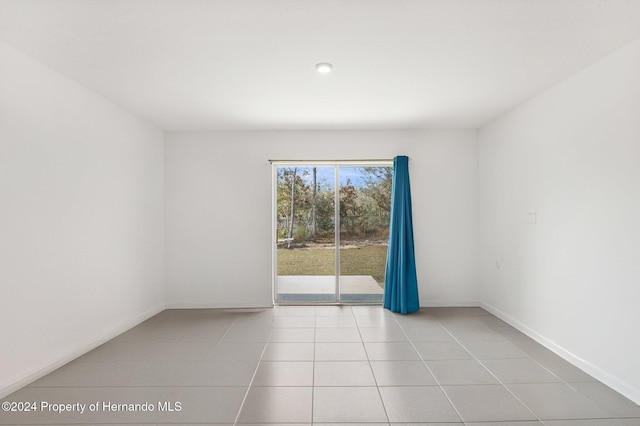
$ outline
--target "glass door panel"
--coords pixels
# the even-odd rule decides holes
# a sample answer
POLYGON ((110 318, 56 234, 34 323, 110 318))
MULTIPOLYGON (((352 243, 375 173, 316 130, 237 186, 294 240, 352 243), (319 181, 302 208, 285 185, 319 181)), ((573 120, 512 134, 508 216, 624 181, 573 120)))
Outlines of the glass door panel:
POLYGON ((391 195, 392 167, 357 167, 339 166, 339 240, 340 244, 339 261, 339 301, 350 303, 381 303, 384 291, 385 271, 389 234, 391 195))
POLYGON ((335 166, 295 166, 277 167, 276 190, 276 246, 276 302, 281 303, 337 303, 335 219, 335 166))

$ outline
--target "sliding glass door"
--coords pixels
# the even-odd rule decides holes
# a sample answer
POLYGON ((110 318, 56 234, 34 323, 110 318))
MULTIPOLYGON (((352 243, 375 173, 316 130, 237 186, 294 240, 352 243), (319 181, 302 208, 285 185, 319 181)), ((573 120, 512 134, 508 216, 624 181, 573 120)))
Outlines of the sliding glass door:
POLYGON ((289 165, 276 168, 276 221, 277 287, 277 299, 278 303, 295 302, 336 302, 336 251, 335 228, 335 168, 326 166, 289 165))
POLYGON ((274 257, 275 298, 277 303, 380 303, 382 299, 389 227, 392 167, 392 161, 371 163, 296 163, 274 162, 274 257))
POLYGON ((384 289, 386 259, 389 235, 392 167, 369 166, 365 167, 339 166, 339 184, 340 202, 339 215, 340 219, 339 238, 339 292, 340 300, 346 302, 370 302, 381 303, 384 289))

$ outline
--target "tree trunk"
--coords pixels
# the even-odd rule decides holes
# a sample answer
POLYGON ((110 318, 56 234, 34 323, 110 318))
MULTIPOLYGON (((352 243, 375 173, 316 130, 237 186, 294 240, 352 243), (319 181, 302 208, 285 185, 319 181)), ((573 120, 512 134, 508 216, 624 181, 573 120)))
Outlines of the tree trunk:
POLYGON ((297 171, 297 167, 293 169, 293 174, 291 178, 291 193, 290 216, 291 219, 289 225, 287 244, 287 248, 290 249, 292 241, 293 233, 294 222, 295 206, 295 183, 297 171))
POLYGON ((316 213, 317 215, 317 206, 316 202, 317 196, 317 168, 313 166, 313 178, 312 213, 312 238, 315 242, 316 239, 317 225, 316 213))

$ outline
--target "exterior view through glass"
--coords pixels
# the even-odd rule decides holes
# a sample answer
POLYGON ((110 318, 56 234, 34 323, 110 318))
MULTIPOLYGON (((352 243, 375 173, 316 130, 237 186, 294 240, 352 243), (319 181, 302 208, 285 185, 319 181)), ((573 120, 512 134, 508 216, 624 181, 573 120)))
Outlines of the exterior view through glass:
POLYGON ((279 165, 275 166, 276 220, 276 302, 281 303, 381 303, 383 292, 389 229, 393 167, 389 165, 372 165, 279 165))

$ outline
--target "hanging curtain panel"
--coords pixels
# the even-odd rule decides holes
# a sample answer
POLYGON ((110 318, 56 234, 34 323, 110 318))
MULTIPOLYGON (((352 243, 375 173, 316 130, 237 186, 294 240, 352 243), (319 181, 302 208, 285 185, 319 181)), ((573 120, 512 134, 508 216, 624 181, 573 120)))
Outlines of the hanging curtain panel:
POLYGON ((415 260, 412 218, 412 209, 408 162, 408 156, 396 156, 394 160, 390 233, 386 267, 386 275, 384 295, 384 308, 397 313, 407 314, 419 310, 419 303, 415 260))

